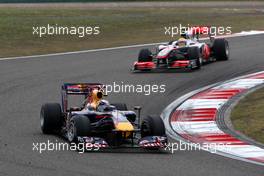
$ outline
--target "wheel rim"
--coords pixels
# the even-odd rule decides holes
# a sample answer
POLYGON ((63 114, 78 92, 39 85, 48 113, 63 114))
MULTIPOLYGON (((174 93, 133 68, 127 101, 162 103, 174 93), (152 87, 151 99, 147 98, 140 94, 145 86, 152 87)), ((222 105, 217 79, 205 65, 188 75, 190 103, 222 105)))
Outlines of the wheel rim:
POLYGON ((229 54, 229 48, 227 44, 226 49, 226 55, 228 58, 229 54))
POLYGON ((69 141, 72 142, 74 138, 75 133, 74 130, 74 125, 75 124, 71 123, 68 130, 67 135, 69 141))
POLYGON ((42 129, 43 129, 44 123, 44 116, 43 111, 41 111, 40 120, 40 124, 42 129))

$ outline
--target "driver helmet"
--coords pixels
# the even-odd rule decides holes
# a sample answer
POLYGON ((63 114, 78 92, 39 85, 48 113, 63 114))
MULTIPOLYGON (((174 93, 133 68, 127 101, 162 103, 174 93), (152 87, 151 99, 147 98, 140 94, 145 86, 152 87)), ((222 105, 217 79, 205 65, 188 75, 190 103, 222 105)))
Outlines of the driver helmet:
POLYGON ((187 40, 184 38, 179 38, 176 44, 177 46, 181 47, 185 47, 187 44, 187 40))
POLYGON ((102 91, 98 90, 99 89, 95 89, 93 90, 92 90, 90 98, 91 101, 90 104, 94 109, 98 109, 97 108, 100 103, 102 98, 103 98, 103 94, 102 91))

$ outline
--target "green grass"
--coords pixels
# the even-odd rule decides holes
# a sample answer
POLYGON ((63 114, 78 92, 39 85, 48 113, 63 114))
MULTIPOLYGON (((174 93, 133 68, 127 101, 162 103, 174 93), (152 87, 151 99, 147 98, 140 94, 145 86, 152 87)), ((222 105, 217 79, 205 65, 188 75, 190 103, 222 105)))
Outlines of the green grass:
POLYGON ((115 8, 95 9, 88 9, 80 7, 72 8, 50 8, 46 7, 32 8, 18 8, 16 7, 8 8, 0 7, 0 41, 1 45, 0 50, 0 57, 40 54, 80 50, 107 47, 153 42, 167 41, 173 39, 164 35, 164 26, 178 26, 180 23, 184 25, 198 25, 231 26, 233 32, 252 29, 264 29, 264 13, 255 10, 245 9, 234 10, 230 9, 198 8, 197 9, 189 8, 125 8, 119 9, 115 8), (100 35, 96 36, 88 36, 84 38, 79 38, 76 36, 46 36, 41 38, 32 35, 32 26, 46 26, 47 24, 63 26, 89 26, 98 25, 101 29, 100 35))
POLYGON ((264 88, 262 88, 248 95, 238 103, 233 110, 231 114, 231 119, 235 129, 254 139, 259 142, 264 143, 264 88))

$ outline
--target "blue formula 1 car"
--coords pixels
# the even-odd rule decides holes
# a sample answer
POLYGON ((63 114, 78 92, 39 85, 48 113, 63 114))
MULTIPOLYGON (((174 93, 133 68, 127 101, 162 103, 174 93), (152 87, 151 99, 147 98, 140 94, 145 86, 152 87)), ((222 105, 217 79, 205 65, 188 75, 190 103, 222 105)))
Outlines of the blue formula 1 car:
POLYGON ((111 104, 106 100, 103 99, 104 95, 104 87, 102 84, 94 83, 66 83, 62 85, 62 106, 57 103, 49 103, 42 105, 40 115, 41 129, 44 134, 59 134, 66 138, 70 142, 79 143, 83 143, 87 146, 101 148, 126 147, 138 147, 152 149, 164 148, 167 142, 167 137, 165 133, 165 128, 162 119, 159 117, 148 116, 141 121, 140 118, 140 113, 141 107, 135 106, 137 113, 128 110, 126 104, 121 103, 111 104), (70 95, 76 96, 80 95, 85 98, 79 107, 69 107, 68 99, 70 95))

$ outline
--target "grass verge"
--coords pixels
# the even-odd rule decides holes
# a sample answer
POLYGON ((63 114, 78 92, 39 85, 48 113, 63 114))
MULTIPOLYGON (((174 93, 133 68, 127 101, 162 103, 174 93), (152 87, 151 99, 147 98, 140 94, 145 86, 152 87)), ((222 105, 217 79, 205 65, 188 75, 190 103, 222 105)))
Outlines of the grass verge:
POLYGON ((172 40, 172 38, 164 35, 164 26, 177 26, 180 24, 200 25, 231 26, 233 32, 252 29, 264 29, 264 12, 252 9, 192 8, 124 8, 120 9, 116 8, 98 8, 88 9, 80 7, 78 8, 68 8, 63 6, 60 8, 30 8, 12 7, 10 8, 0 7, 0 41, 1 45, 0 50, 0 57, 31 55, 80 50, 135 44, 152 42, 167 41, 172 40), (46 24, 64 26, 89 26, 98 25, 101 29, 100 35, 81 38, 74 36, 61 35, 57 36, 47 36, 40 38, 32 34, 33 31, 32 26, 48 26, 46 24))
POLYGON ((249 94, 238 103, 233 110, 231 114, 231 120, 233 125, 235 129, 252 138, 259 142, 264 143, 264 88, 263 88, 249 94))

